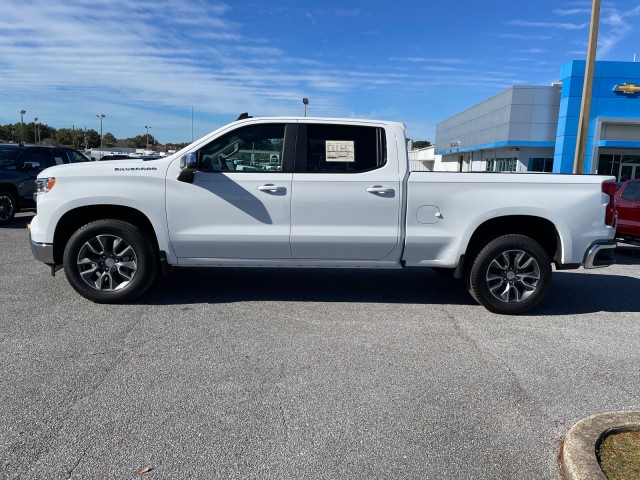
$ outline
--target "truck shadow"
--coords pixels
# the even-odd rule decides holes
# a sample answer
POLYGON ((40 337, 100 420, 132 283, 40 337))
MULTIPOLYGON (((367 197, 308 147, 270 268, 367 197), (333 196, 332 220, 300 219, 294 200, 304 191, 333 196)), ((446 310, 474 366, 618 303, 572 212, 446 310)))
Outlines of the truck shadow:
MULTIPOLYGON (((152 290, 141 298, 138 303, 158 305, 166 305, 198 303, 225 303, 249 301, 379 303, 454 305, 476 305, 461 282, 433 272, 429 269, 391 270, 337 270, 224 268, 182 268, 166 279, 161 280, 152 290)), ((612 312, 640 312, 640 278, 580 271, 554 272, 551 289, 542 304, 529 313, 536 316, 571 315, 603 311, 612 312)))
POLYGON ((179 268, 169 277, 160 281, 150 292, 140 299, 140 303, 159 304, 203 303, 226 303, 246 301, 284 301, 390 303, 410 303, 463 304, 472 305, 473 301, 466 293, 461 282, 437 274, 428 269, 404 270, 322 269, 271 269, 249 268, 179 268))
POLYGON ((625 265, 640 265, 640 245, 635 245, 618 243, 616 250, 615 258, 616 264, 625 265))

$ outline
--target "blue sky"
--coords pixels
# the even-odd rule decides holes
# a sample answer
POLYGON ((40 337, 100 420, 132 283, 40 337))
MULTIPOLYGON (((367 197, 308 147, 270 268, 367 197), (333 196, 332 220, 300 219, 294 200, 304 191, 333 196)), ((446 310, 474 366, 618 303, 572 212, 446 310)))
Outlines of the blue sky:
MULTIPOLYGON (((513 85, 545 85, 558 80, 561 65, 570 60, 586 58, 591 1, 538 0, 534 2, 459 0, 455 2, 394 2, 381 0, 304 2, 290 0, 217 2, 208 0, 3 0, 0 21, 0 124, 20 121, 19 110, 26 109, 25 123, 37 118, 55 128, 101 128, 97 114, 105 114, 103 130, 121 138, 145 134, 145 124, 159 142, 191 141, 192 131, 195 139, 235 119, 239 113, 247 111, 254 116, 303 115, 302 97, 309 98, 308 116, 377 118, 405 122, 410 138, 434 141, 436 123, 513 85)), ((636 52, 640 61, 640 0, 602 2, 598 59, 632 61, 636 52)))

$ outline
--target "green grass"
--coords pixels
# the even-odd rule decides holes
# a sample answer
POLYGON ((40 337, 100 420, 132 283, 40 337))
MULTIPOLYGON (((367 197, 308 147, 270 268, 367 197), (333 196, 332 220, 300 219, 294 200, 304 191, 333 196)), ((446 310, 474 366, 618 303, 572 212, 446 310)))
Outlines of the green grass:
POLYGON ((626 432, 610 434, 603 440, 598 450, 598 459, 602 470, 608 480, 640 480, 640 431, 633 431, 631 432, 626 432))

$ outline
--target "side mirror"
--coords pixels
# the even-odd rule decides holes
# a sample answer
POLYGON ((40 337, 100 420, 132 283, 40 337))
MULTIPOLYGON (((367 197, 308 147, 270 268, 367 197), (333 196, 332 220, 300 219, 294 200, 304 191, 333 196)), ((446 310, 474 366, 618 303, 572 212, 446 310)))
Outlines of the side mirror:
POLYGON ((26 170, 40 169, 41 168, 41 164, 39 162, 35 161, 26 161, 23 165, 23 169, 26 170))
POLYGON ((197 170, 198 166, 197 154, 193 151, 182 156, 180 160, 180 166, 181 170, 193 170, 193 171, 197 170))
POLYGON ((198 168, 198 161, 196 152, 191 152, 184 155, 180 158, 180 172, 177 178, 180 181, 188 183, 193 183, 194 177, 194 173, 198 168))

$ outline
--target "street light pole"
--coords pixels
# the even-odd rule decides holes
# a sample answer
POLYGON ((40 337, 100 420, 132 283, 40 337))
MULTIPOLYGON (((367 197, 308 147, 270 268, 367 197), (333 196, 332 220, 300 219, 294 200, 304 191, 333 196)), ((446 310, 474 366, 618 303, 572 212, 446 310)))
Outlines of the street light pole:
POLYGON ((105 115, 103 114, 96 114, 96 118, 97 116, 100 120, 100 145, 101 151, 103 148, 103 120, 105 117, 105 115))
POLYGON ((26 114, 26 110, 21 110, 20 113, 21 118, 20 135, 20 139, 23 144, 24 141, 23 131, 24 127, 24 114, 26 114))
POLYGON ((37 128, 38 117, 35 117, 34 122, 34 142, 37 146, 38 143, 37 128))
POLYGON ((304 105, 304 115, 306 118, 307 114, 307 107, 309 103, 309 99, 305 97, 305 98, 302 99, 302 101, 304 105))
POLYGON ((593 80, 596 56, 600 8, 600 0, 593 0, 590 26, 589 41, 583 88, 575 154, 574 161, 573 174, 579 174, 584 173, 584 164, 586 152, 586 147, 589 127, 590 111, 592 95, 593 80))
POLYGON ((149 150, 149 129, 152 127, 150 126, 145 125, 146 133, 146 149, 149 150))

